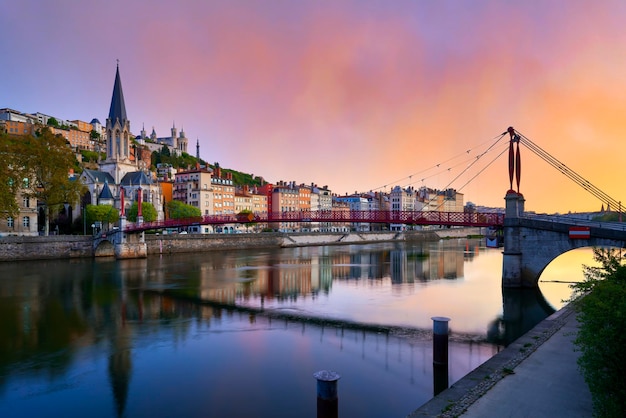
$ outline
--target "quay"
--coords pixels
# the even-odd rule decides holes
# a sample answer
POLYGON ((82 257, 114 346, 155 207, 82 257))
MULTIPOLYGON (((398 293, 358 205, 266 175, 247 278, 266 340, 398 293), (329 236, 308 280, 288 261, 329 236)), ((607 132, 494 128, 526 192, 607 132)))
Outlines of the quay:
POLYGON ((569 304, 537 325, 530 331, 460 380, 409 415, 408 418, 427 417, 463 417, 467 418, 502 417, 518 418, 525 417, 591 417, 593 413, 591 393, 578 368, 577 361, 579 355, 573 342, 576 336, 578 325, 574 308, 569 304))
MULTIPOLYGON (((254 233, 232 234, 177 234, 167 235, 145 234, 146 255, 161 255, 192 252, 220 251, 238 249, 274 248, 308 246, 366 244, 380 242, 399 242, 421 240, 428 241, 449 238, 463 238, 483 235, 483 228, 470 227, 466 228, 437 229, 418 231, 394 232, 311 233, 254 233)), ((98 242, 91 236, 66 235, 56 236, 12 236, 0 237, 0 262, 4 261, 85 258, 105 256, 115 257, 115 246, 108 241, 98 242), (94 243, 98 243, 97 248, 94 248, 94 243)))

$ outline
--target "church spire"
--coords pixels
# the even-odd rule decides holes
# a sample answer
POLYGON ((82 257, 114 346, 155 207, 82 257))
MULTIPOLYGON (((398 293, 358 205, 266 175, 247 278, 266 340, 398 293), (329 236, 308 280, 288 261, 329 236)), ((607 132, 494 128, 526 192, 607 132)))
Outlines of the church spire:
POLYGON ((119 61, 118 61, 115 80, 112 98, 110 108, 109 114, 109 118, 112 124, 115 124, 116 120, 119 120, 120 125, 124 126, 124 124, 127 119, 125 104, 123 95, 121 81, 119 71, 119 61))

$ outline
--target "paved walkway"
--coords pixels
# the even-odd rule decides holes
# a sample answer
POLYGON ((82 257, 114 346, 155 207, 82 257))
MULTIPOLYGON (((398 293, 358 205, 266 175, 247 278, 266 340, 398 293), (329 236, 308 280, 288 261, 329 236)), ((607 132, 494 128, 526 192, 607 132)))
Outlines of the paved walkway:
POLYGON ((592 417, 592 401, 589 389, 578 369, 576 361, 579 355, 573 343, 578 327, 575 312, 569 307, 565 307, 548 318, 475 370, 408 416, 411 417, 455 417, 460 416, 465 418, 484 417, 592 417))

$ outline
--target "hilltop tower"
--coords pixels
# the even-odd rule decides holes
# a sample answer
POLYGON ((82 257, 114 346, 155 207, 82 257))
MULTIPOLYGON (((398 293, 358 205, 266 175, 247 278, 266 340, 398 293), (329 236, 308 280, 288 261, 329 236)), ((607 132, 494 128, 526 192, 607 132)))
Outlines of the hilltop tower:
POLYGON ((175 121, 171 129, 171 145, 174 149, 178 149, 177 140, 177 130, 175 126, 175 121))

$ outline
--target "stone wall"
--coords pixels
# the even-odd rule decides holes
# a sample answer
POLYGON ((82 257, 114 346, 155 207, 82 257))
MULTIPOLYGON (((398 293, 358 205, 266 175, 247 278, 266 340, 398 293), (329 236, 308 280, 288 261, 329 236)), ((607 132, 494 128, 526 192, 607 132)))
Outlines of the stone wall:
POLYGON ((26 260, 41 259, 55 259, 59 258, 66 259, 70 258, 93 257, 93 240, 91 236, 78 236, 64 235, 62 236, 50 236, 46 237, 40 236, 31 237, 23 236, 14 236, 4 237, 0 239, 0 261, 26 260))
MULTIPOLYGON (((248 248, 268 248, 322 245, 362 244, 374 242, 436 240, 447 237, 464 237, 477 234, 477 228, 462 228, 460 229, 444 229, 400 232, 340 233, 298 233, 294 234, 272 233, 248 234, 215 234, 205 235, 187 234, 159 235, 145 234, 148 255, 183 253, 248 248)), ((65 236, 33 237, 0 237, 0 261, 65 258, 94 257, 92 236, 65 236)), ((99 255, 113 256, 113 246, 105 247, 107 243, 103 243, 99 248, 99 255)))
POLYGON ((282 243, 282 234, 268 233, 262 233, 260 234, 212 234, 208 235, 192 234, 156 235, 146 235, 145 239, 147 246, 147 255, 198 252, 217 250, 225 250, 245 248, 255 248, 280 247, 282 243))

